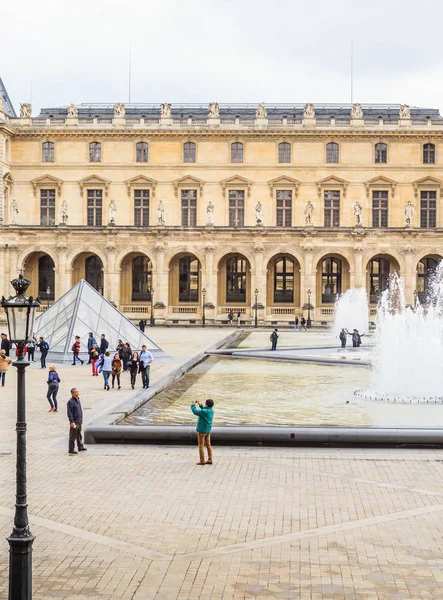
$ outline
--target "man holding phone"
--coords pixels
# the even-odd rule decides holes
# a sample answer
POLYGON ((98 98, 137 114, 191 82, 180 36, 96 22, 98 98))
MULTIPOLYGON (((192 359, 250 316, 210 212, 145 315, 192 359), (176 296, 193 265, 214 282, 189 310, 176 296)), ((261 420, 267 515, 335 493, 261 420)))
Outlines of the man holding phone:
POLYGON ((198 438, 198 445, 200 461, 195 464, 199 465, 206 465, 204 464, 212 465, 212 449, 210 437, 214 412, 213 410, 214 402, 212 399, 207 399, 204 405, 197 401, 194 402, 191 406, 192 413, 199 417, 198 418, 196 429, 198 438), (205 463, 205 457, 204 448, 206 447, 208 455, 208 459, 205 463))
POLYGON ((70 424, 69 437, 69 454, 79 454, 75 449, 75 442, 77 442, 78 451, 87 451, 83 444, 82 434, 83 414, 81 404, 79 397, 79 392, 77 388, 71 388, 71 397, 67 404, 67 413, 70 424))

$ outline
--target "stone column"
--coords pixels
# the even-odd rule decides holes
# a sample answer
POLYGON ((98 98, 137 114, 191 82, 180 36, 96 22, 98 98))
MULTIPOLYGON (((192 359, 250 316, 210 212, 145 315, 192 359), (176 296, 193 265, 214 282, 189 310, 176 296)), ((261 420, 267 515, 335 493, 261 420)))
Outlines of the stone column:
POLYGON ((19 249, 17 245, 10 245, 9 248, 9 258, 10 256, 9 265, 9 271, 10 279, 16 278, 19 272, 17 261, 18 259, 18 249, 19 249))
POLYGON ((304 273, 304 277, 301 276, 300 285, 300 302, 301 306, 307 303, 307 290, 310 289, 312 293, 311 296, 311 305, 312 303, 315 307, 317 303, 316 294, 316 285, 315 270, 312 265, 314 248, 310 245, 303 246, 304 258, 304 268, 300 271, 304 273))
POLYGON ((416 290, 416 275, 413 263, 414 248, 411 246, 406 246, 403 250, 404 255, 405 259, 405 274, 401 273, 404 279, 405 283, 405 296, 407 304, 414 305, 414 290, 416 290))
POLYGON ((120 281, 120 277, 116 275, 115 268, 116 246, 112 244, 106 245, 107 261, 107 268, 104 267, 105 271, 104 276, 104 294, 107 299, 117 304, 117 299, 116 286, 120 281))
POLYGON ((264 246, 259 243, 258 242, 254 248, 255 276, 255 282, 253 282, 251 276, 251 305, 253 305, 255 301, 254 294, 256 288, 259 292, 258 299, 259 303, 263 305, 266 310, 266 293, 267 289, 266 280, 266 274, 264 271, 263 262, 263 258, 265 249, 264 246))
POLYGON ((9 283, 6 278, 5 267, 5 261, 6 247, 3 243, 0 247, 0 288, 5 296, 5 297, 9 297, 8 291, 8 287, 9 283))
POLYGON ((217 287, 216 285, 213 271, 213 259, 214 255, 215 247, 211 245, 207 245, 205 248, 205 268, 204 273, 202 270, 203 275, 202 288, 206 288, 206 303, 217 305, 217 287))
POLYGON ((357 288, 361 287, 365 288, 366 284, 365 280, 363 279, 362 264, 363 249, 360 245, 354 248, 354 278, 353 287, 357 288))
POLYGON ((154 300, 155 304, 160 303, 167 307, 168 305, 168 270, 165 271, 164 261, 165 247, 163 243, 159 242, 154 246, 154 252, 156 256, 155 282, 153 286, 155 291, 154 294, 154 300))
POLYGON ((58 270, 55 274, 55 300, 59 299, 62 295, 68 291, 70 287, 68 280, 68 275, 66 267, 67 255, 67 246, 64 244, 60 244, 57 246, 58 258, 58 270))

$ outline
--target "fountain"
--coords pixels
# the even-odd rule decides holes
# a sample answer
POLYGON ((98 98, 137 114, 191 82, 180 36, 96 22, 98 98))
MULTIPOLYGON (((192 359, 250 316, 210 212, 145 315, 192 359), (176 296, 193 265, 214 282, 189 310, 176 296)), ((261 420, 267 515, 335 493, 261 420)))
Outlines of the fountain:
POLYGON ((348 290, 337 299, 334 312, 334 320, 332 330, 334 338, 338 338, 340 332, 342 328, 348 329, 351 333, 354 328, 362 334, 366 334, 369 332, 368 313, 368 300, 365 288, 352 288, 348 290))
POLYGON ((354 392, 359 396, 364 398, 392 402, 419 403, 443 403, 443 261, 430 278, 427 296, 427 306, 422 306, 419 301, 415 308, 406 304, 404 282, 396 273, 391 277, 388 288, 381 296, 377 313, 376 345, 374 350, 372 379, 370 388, 354 392))

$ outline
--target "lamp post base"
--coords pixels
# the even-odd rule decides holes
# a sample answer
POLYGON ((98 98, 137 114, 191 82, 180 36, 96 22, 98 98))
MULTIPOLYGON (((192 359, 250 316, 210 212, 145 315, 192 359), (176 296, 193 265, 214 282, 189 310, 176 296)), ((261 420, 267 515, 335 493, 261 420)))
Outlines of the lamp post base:
POLYGON ((31 535, 23 537, 15 537, 12 535, 7 538, 10 548, 9 573, 9 593, 8 600, 32 600, 32 545, 35 537, 31 535))

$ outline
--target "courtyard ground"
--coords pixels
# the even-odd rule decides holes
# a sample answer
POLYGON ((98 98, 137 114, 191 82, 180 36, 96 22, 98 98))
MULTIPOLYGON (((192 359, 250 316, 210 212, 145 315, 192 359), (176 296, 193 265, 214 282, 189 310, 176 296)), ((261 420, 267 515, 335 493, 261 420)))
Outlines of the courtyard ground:
MULTIPOLYGON (((196 447, 117 445, 91 445, 87 452, 72 457, 67 454, 68 429, 65 408, 71 386, 79 387, 86 423, 124 401, 131 391, 126 377, 121 391, 104 392, 101 378, 92 378, 88 367, 61 366, 60 413, 50 415, 45 395, 46 374, 34 365, 27 372, 28 420, 28 495, 31 530, 36 537, 33 555, 34 599, 166 600, 273 599, 364 600, 443 599, 443 451, 431 450, 215 447, 214 466, 198 467, 196 447)), ((9 369, 6 388, 0 389, 0 574, 0 599, 7 599, 8 547, 5 537, 11 533, 15 487, 15 369, 9 369)), ((229 333, 226 329, 157 329, 147 332, 172 357, 155 363, 151 377, 156 380, 229 333)))

